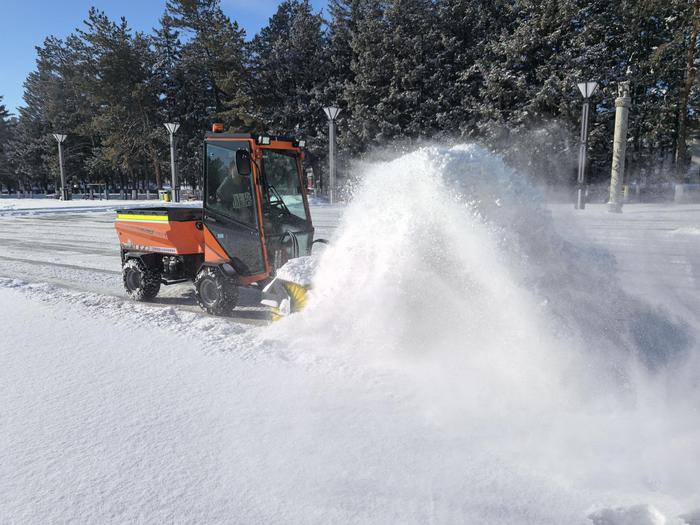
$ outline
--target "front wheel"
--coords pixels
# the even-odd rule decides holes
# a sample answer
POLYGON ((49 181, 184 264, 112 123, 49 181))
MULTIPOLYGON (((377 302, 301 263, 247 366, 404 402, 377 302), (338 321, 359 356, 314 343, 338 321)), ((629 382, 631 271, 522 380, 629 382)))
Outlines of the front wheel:
POLYGON ((129 259, 124 264, 122 270, 124 287, 128 295, 133 299, 140 301, 147 301, 155 298, 159 291, 161 283, 161 275, 159 271, 149 268, 140 259, 129 259))
POLYGON ((212 315, 228 315, 236 307, 238 299, 238 284, 236 280, 225 276, 219 269, 212 267, 204 267, 198 274, 195 280, 195 297, 200 307, 212 315))

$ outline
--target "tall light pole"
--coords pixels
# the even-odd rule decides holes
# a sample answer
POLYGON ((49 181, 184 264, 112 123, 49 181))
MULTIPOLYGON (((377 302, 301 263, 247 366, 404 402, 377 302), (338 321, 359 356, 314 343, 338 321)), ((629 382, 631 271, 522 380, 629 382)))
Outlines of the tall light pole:
POLYGON ((170 143, 171 169, 171 202, 179 202, 179 193, 177 189, 177 176, 176 153, 176 143, 175 136, 180 126, 178 123, 164 123, 165 126, 169 133, 170 143))
POLYGON ((67 190, 65 186, 65 178, 64 167, 63 150, 62 145, 68 135, 62 134, 54 133, 53 136, 56 140, 58 144, 59 163, 61 183, 61 200, 69 200, 70 197, 67 190))
POLYGON ((325 107, 323 109, 329 121, 329 200, 332 205, 334 202, 334 197, 336 178, 336 129, 335 122, 341 111, 341 109, 336 107, 325 107))
POLYGON ((576 209, 585 209, 585 192, 586 180, 585 176, 586 166, 587 144, 589 109, 589 104, 590 98, 596 90, 598 85, 596 82, 585 82, 577 84, 584 98, 581 121, 581 129, 579 155, 577 187, 577 195, 575 205, 576 209))

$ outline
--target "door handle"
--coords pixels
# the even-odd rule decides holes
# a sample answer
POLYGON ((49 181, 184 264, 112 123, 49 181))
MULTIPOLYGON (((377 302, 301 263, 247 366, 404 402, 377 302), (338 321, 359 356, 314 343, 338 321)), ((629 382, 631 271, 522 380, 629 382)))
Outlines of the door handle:
POLYGON ((206 220, 213 223, 217 223, 218 222, 215 218, 210 216, 206 216, 205 219, 206 220))

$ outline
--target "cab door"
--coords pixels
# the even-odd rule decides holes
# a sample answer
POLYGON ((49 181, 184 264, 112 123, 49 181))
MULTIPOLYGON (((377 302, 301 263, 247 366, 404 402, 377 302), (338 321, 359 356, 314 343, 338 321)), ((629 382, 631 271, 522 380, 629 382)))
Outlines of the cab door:
POLYGON ((241 177, 236 167, 236 150, 245 150, 250 154, 250 142, 243 140, 220 140, 205 142, 204 210, 205 238, 205 261, 210 262, 230 262, 240 275, 249 276, 265 272, 261 231, 258 223, 257 202, 253 173, 241 177))

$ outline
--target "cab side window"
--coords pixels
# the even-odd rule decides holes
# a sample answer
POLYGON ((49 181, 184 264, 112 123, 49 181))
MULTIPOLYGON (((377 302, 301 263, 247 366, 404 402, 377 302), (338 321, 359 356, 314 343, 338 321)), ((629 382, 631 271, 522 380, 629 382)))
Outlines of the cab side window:
POLYGON ((209 144, 207 146, 206 185, 205 205, 207 209, 220 213, 239 222, 255 227, 256 223, 255 202, 251 180, 251 176, 241 176, 236 169, 236 150, 209 144))

